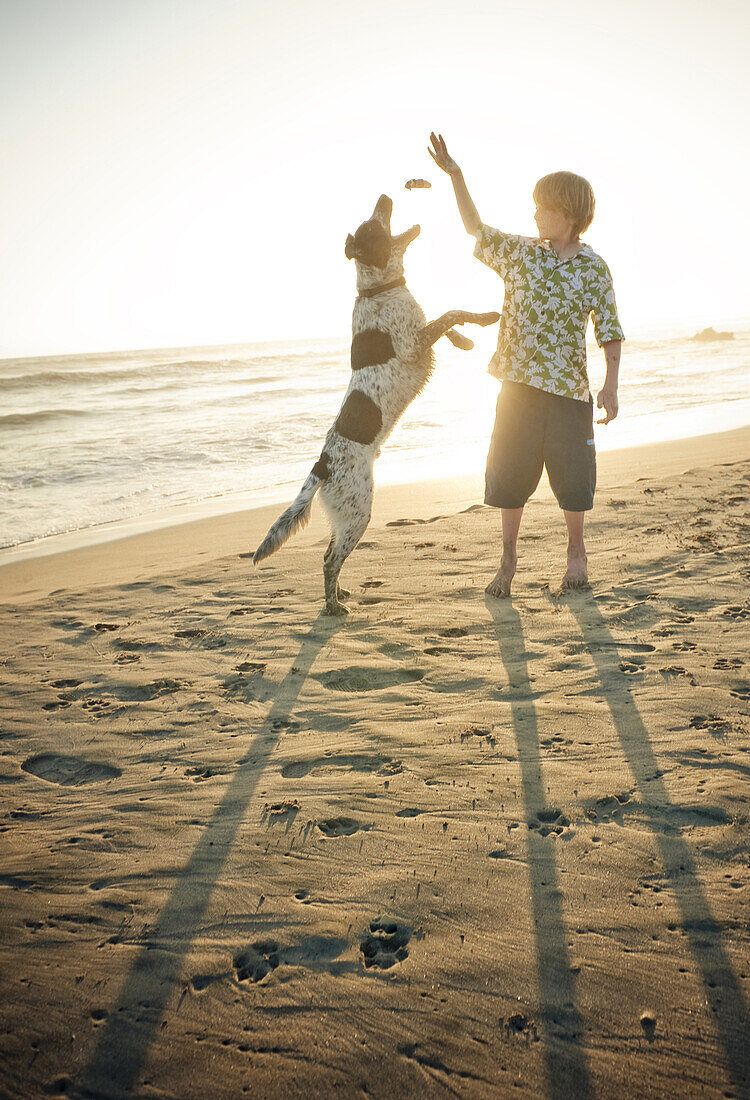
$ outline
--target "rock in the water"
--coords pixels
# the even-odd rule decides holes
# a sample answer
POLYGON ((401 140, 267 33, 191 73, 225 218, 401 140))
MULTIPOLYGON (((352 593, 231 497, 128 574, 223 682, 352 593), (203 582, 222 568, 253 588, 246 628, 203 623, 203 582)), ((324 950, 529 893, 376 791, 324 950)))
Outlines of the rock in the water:
POLYGON ((727 331, 716 331, 713 327, 709 327, 697 333, 690 339, 697 341, 730 340, 734 339, 734 333, 727 331))

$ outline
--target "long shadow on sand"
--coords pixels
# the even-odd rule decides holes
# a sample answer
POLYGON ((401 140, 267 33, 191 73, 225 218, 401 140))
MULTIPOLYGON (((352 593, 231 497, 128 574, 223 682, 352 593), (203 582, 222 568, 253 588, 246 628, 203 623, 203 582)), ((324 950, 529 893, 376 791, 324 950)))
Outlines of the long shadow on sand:
POLYGON ((603 698, 608 705, 627 762, 643 800, 643 808, 656 841, 666 875, 680 909, 683 929, 687 935, 725 1057, 727 1070, 740 1096, 749 1097, 748 1079, 750 1066, 750 1020, 746 1003, 721 940, 721 926, 713 917, 702 887, 690 849, 678 832, 679 826, 667 824, 671 815, 676 822, 679 807, 671 803, 645 726, 636 707, 627 678, 619 666, 622 656, 595 601, 589 597, 571 596, 566 602, 579 624, 583 638, 600 678, 603 698))
POLYGON ((268 760, 278 743, 284 720, 290 716, 315 659, 342 625, 340 620, 333 620, 321 613, 304 639, 299 652, 277 690, 272 707, 256 732, 251 748, 252 758, 240 763, 221 800, 174 887, 172 893, 131 968, 116 1005, 107 1020, 88 1065, 77 1078, 72 1093, 83 1096, 117 1097, 133 1093, 150 1046, 160 1027, 164 1011, 175 990, 186 957, 199 930, 215 886, 268 760))
POLYGON ((583 1022, 575 1004, 576 994, 555 861, 556 836, 545 828, 545 821, 553 822, 556 810, 547 803, 542 775, 538 724, 525 652, 525 643, 520 616, 509 602, 486 599, 486 605, 493 620, 502 660, 512 689, 511 712, 520 763, 524 806, 528 821, 527 848, 537 965, 537 987, 540 1006, 549 1097, 585 1099, 591 1095, 589 1076, 582 1046, 583 1022))

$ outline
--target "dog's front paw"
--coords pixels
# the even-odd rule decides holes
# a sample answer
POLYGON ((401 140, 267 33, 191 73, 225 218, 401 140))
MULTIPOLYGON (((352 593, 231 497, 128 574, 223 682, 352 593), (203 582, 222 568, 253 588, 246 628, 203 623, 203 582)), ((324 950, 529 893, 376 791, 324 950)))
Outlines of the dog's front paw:
POLYGON ((351 596, 351 592, 339 586, 337 590, 337 598, 339 602, 351 596))

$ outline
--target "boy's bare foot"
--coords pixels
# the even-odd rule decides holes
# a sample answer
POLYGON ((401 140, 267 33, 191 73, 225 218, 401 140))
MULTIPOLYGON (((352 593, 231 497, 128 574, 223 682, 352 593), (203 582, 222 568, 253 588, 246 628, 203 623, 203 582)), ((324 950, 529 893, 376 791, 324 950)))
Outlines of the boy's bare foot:
POLYGON ((510 596, 511 592, 511 583, 516 570, 517 560, 516 555, 509 555, 507 552, 503 554, 501 565, 495 576, 485 589, 485 593, 491 597, 498 598, 506 598, 510 596))
POLYGON ((568 552, 568 559, 567 570, 563 578, 561 586, 561 591, 585 588, 588 586, 587 559, 585 552, 568 552))

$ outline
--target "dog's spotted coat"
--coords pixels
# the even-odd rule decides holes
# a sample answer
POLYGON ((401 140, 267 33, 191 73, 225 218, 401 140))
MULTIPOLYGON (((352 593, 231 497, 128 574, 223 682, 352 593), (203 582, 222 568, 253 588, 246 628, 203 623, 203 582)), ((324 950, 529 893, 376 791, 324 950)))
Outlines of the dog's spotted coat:
POLYGON ((272 553, 309 520, 313 497, 318 491, 332 529, 332 537, 324 557, 325 606, 330 614, 346 614, 338 579, 342 565, 362 537, 370 521, 373 492, 373 466, 382 445, 409 404, 428 382, 434 366, 432 344, 445 333, 459 347, 472 347, 470 342, 449 331, 453 325, 470 322, 486 325, 499 320, 498 313, 480 314, 452 311, 427 326, 421 309, 403 283, 403 252, 420 232, 418 225, 395 237, 390 234, 391 199, 382 195, 372 215, 346 242, 346 256, 356 262, 358 296, 354 306, 351 354, 352 376, 339 413, 326 438, 323 450, 295 501, 273 525, 253 557, 255 564, 272 553))

